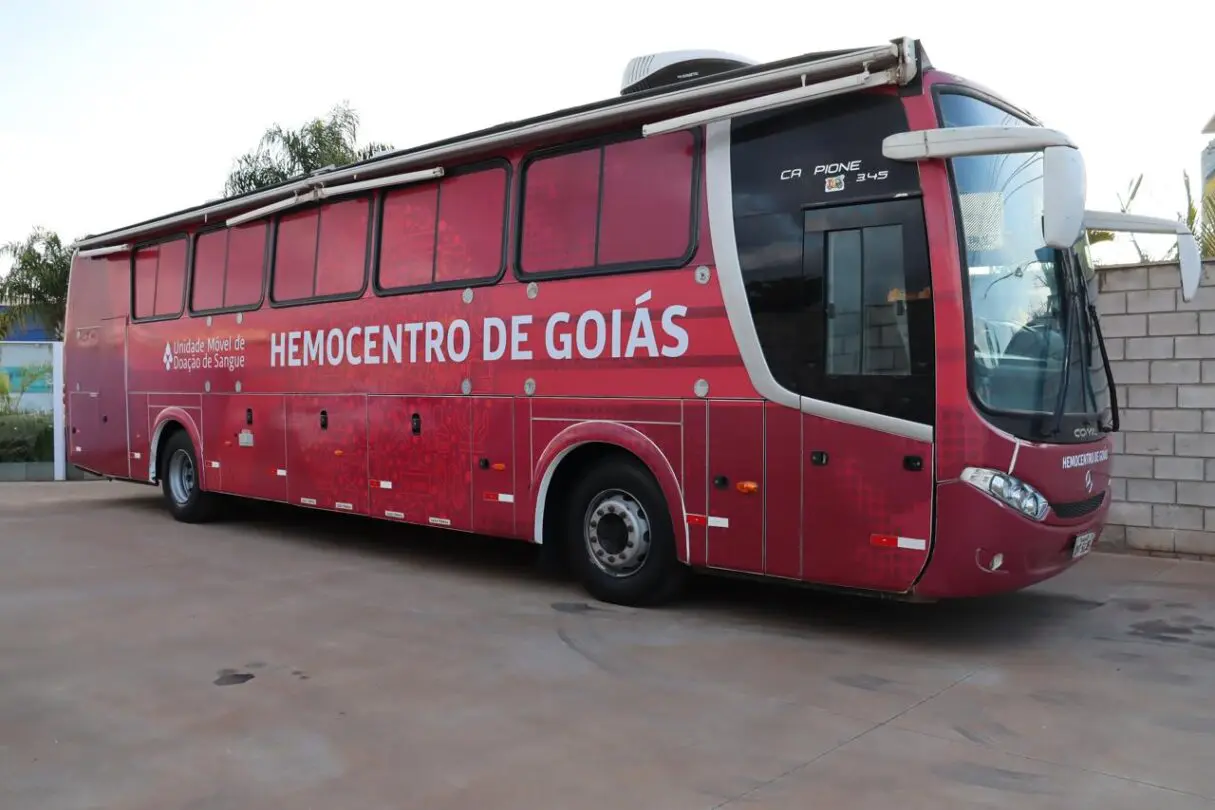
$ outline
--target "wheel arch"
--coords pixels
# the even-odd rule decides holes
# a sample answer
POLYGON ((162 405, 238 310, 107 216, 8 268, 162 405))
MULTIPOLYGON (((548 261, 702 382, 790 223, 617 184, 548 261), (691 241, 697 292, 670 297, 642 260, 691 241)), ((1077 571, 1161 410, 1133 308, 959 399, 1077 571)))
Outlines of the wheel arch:
MULTIPOLYGON (((178 430, 184 430, 193 444, 202 467, 202 448, 201 433, 195 421, 186 410, 179 407, 170 407, 163 410, 156 416, 148 453, 148 481, 153 484, 158 482, 159 474, 159 463, 162 450, 170 436, 178 430)), ((205 482, 205 470, 200 470, 203 479, 205 482)))
POLYGON ((624 453, 636 459, 655 479, 666 501, 676 536, 676 557, 685 564, 690 557, 690 536, 681 486, 672 464, 655 442, 635 427, 621 422, 590 420, 569 426, 553 437, 538 458, 532 471, 533 542, 543 544, 546 529, 550 522, 557 499, 552 496, 563 491, 579 470, 613 453, 624 453))

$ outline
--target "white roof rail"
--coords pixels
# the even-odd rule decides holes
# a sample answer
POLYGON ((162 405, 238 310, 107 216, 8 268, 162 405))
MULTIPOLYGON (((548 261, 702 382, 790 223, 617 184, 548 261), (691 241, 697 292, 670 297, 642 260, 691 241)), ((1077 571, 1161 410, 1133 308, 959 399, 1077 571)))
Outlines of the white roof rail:
POLYGON ((872 74, 867 71, 750 99, 644 125, 642 129, 643 136, 648 137, 710 123, 742 115, 781 108, 811 100, 845 94, 876 86, 895 84, 899 79, 899 68, 892 68, 872 74))
POLYGON ((441 177, 445 171, 440 166, 430 169, 393 175, 367 180, 327 187, 319 180, 310 188, 297 190, 293 196, 241 214, 226 220, 225 224, 230 228, 269 214, 312 202, 360 191, 394 185, 403 185, 441 177))
POLYGON ((318 181, 361 180, 394 169, 432 165, 517 144, 562 131, 584 132, 627 117, 635 119, 645 113, 656 116, 695 104, 722 104, 760 93, 774 93, 807 84, 810 80, 836 77, 860 70, 879 71, 898 64, 902 83, 912 80, 917 71, 914 39, 904 38, 878 46, 824 56, 811 54, 795 60, 783 60, 766 69, 761 65, 687 86, 676 86, 668 91, 606 99, 584 107, 571 109, 406 151, 386 154, 315 177, 306 177, 295 182, 179 212, 84 239, 78 245, 84 248, 99 247, 152 232, 197 223, 213 222, 218 217, 239 215, 253 207, 287 200, 314 187, 318 181))

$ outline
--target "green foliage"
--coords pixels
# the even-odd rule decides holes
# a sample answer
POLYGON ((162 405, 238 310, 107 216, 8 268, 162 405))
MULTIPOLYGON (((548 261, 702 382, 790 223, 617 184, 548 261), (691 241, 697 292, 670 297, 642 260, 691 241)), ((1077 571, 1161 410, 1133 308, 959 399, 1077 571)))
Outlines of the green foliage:
POLYGON ((50 376, 52 368, 48 363, 23 368, 19 383, 15 387, 8 374, 0 372, 0 463, 17 462, 42 462, 53 461, 54 442, 53 415, 48 413, 24 413, 17 410, 22 397, 34 384, 50 376))
POLYGON ((53 421, 51 414, 32 413, 0 415, 0 463, 19 462, 42 462, 53 461, 54 440, 53 421))
POLYGON ((19 413, 19 405, 23 397, 35 386, 40 383, 49 382, 53 373, 53 364, 39 364, 22 367, 19 381, 15 387, 9 374, 0 371, 0 416, 19 413))
POLYGON ((24 241, 16 241, 0 246, 0 256, 11 256, 12 264, 7 274, 0 278, 0 303, 7 305, 7 309, 0 313, 0 339, 4 338, 14 327, 31 322, 39 324, 57 339, 62 339, 71 261, 71 247, 64 246, 56 233, 37 227, 24 241))
MULTIPOLYGON (((1198 201, 1194 200, 1189 173, 1183 171, 1183 177, 1186 205, 1186 210, 1179 215, 1196 238, 1201 259, 1215 259, 1215 196, 1207 196, 1198 201)), ((1175 245, 1166 258, 1175 259, 1177 255, 1177 249, 1175 245)))
POLYGON ((224 196, 233 196, 301 177, 323 168, 340 166, 366 159, 393 148, 387 144, 373 143, 358 145, 357 138, 359 117, 345 102, 333 108, 326 119, 316 118, 297 129, 288 130, 277 124, 267 129, 257 148, 238 158, 225 184, 224 196))

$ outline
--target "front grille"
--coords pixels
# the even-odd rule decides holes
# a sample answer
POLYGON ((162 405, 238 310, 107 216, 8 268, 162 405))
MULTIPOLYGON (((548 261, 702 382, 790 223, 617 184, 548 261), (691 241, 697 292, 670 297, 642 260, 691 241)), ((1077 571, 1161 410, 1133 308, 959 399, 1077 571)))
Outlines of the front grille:
POLYGON ((1106 492, 1101 492, 1082 501, 1066 503, 1052 503, 1051 508, 1060 519, 1076 519, 1084 516, 1094 511, 1102 505, 1106 492))

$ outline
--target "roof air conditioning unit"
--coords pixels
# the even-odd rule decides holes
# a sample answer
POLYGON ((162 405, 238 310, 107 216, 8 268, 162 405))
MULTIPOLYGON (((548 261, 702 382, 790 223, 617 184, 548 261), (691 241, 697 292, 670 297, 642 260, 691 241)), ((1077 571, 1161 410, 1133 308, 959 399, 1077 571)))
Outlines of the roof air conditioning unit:
POLYGON ((700 49, 663 52, 632 58, 625 69, 620 92, 622 96, 676 84, 758 64, 757 60, 719 51, 700 49))

